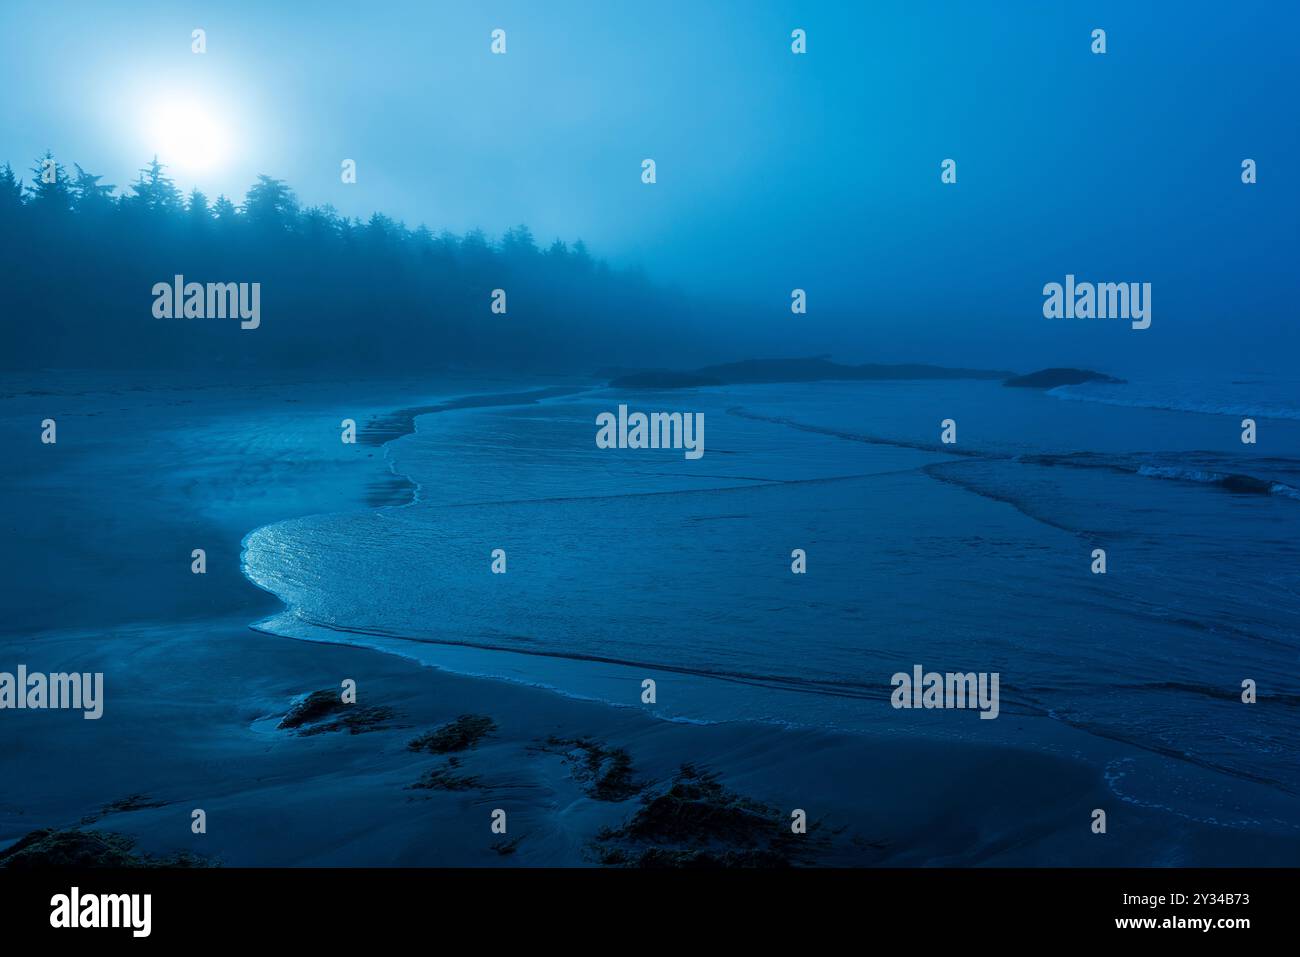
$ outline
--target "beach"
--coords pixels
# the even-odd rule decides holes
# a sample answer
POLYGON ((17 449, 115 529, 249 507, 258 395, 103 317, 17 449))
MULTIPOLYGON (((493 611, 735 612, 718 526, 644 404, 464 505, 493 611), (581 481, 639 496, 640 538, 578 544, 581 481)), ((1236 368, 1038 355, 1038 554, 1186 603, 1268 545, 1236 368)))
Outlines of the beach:
POLYGON ((0 667, 105 673, 104 717, 90 722, 74 711, 2 714, 0 855, 36 830, 77 828, 127 835, 143 861, 183 854, 218 865, 570 866, 611 864, 1164 866, 1290 863, 1300 845, 1294 736, 1296 707, 1293 552, 1296 502, 1285 494, 1298 424, 1267 419, 1268 461, 1251 465, 1282 490, 1254 495, 1151 473, 1198 453, 1207 476, 1241 455, 1234 422, 1226 416, 1078 401, 981 383, 815 383, 627 393, 593 380, 449 376, 437 382, 123 386, 107 377, 2 384, 0 429, 15 458, 2 490, 6 561, 14 586, 0 640, 0 667), (890 676, 914 667, 1002 674, 1000 715, 891 708, 890 676), (673 450, 597 449, 595 415, 618 407, 703 413, 706 451, 696 462, 673 450), (355 681, 356 702, 290 728, 281 726, 309 694, 338 692, 355 681), (465 716, 481 731, 437 751, 411 745, 465 716), (1240 680, 1259 678, 1260 703, 1240 703, 1240 680), (1088 572, 1098 543, 1111 553, 1106 577, 1088 572), (39 443, 41 420, 58 420, 58 444, 39 443), (938 427, 951 414, 959 441, 945 448, 938 427), (808 573, 791 574, 794 548, 807 551, 808 573), (191 574, 192 549, 205 549, 207 573, 191 574), (1151 436, 1138 461, 1125 432, 1151 436), (357 422, 357 444, 338 439, 345 418, 357 422), (1163 513, 1196 530, 1175 540, 1163 513), (1107 811, 1107 833, 1093 833, 1094 810, 1107 811), (500 548, 509 570, 493 574, 492 551, 500 548), (204 811, 206 832, 192 832, 193 810, 204 811))

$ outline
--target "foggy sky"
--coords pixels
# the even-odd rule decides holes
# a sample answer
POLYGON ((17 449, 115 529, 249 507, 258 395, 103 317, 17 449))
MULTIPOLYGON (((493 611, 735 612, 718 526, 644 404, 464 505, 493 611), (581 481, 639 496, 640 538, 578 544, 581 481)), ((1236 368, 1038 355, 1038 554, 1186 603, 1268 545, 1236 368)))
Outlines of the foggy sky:
POLYGON ((754 340, 737 353, 830 354, 848 361, 927 361, 1021 369, 1080 364, 1124 374, 1198 367, 1284 374, 1297 368, 1297 182, 1288 165, 1297 152, 1295 40, 1300 14, 1282 3, 1180 4, 922 3, 602 2, 283 4, 261 3, 7 3, 0 7, 0 158, 25 171, 46 147, 125 188, 154 150, 139 119, 155 99, 189 89, 231 117, 230 162, 198 178, 175 170, 178 186, 240 197, 259 172, 287 179, 305 205, 330 203, 350 217, 383 211, 408 223, 459 232, 528 223, 540 241, 583 238, 595 253, 752 318, 754 340), (1083 280, 1152 282, 1153 327, 1042 318, 1042 286, 1070 272, 1083 280), (808 290, 809 315, 790 315, 790 290, 808 290), (490 31, 507 30, 507 55, 490 54, 490 31), (790 30, 807 30, 808 54, 791 54, 790 30), (1241 184, 1240 162, 1258 161, 1259 184, 1241 184), (940 162, 957 160, 958 184, 940 184, 940 162), (1108 53, 1090 53, 1090 32, 1107 29, 1108 53), (190 53, 190 31, 206 29, 208 53, 190 53), (358 183, 340 183, 339 163, 356 159, 358 183), (658 183, 641 184, 641 160, 656 159, 658 183))

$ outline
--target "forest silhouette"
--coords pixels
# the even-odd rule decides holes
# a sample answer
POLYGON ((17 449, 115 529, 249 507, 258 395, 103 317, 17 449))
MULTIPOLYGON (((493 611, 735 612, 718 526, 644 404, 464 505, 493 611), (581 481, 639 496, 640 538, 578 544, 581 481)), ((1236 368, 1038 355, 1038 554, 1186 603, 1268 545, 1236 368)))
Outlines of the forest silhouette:
POLYGON ((359 373, 451 367, 590 372, 601 366, 676 364, 688 333, 691 304, 680 294, 651 283, 639 269, 614 269, 591 255, 581 240, 539 246, 527 226, 512 227, 496 242, 477 228, 462 235, 407 225, 377 211, 366 221, 342 216, 330 205, 303 206, 286 182, 261 174, 242 199, 180 191, 155 156, 123 194, 74 162, 70 171, 48 151, 23 179, 7 162, 0 170, 0 252, 6 265, 0 277, 0 368, 297 368, 359 373), (221 319, 159 319, 152 314, 152 286, 179 274, 188 282, 260 282, 262 325, 253 332, 221 319), (493 289, 506 290, 506 315, 491 312, 493 289))

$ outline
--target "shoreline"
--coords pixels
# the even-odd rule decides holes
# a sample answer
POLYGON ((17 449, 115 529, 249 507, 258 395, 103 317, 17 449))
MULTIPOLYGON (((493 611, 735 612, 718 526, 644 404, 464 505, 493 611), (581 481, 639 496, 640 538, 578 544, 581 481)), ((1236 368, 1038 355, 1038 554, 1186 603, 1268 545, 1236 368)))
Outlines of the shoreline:
MULTIPOLYGON (((698 672, 691 669, 602 657, 525 650, 455 641, 423 641, 405 636, 371 635, 371 643, 359 646, 410 661, 453 677, 500 682, 536 689, 574 701, 592 703, 600 707, 643 714, 653 721, 704 727, 728 725, 751 728, 753 734, 811 733, 833 740, 881 743, 886 739, 871 731, 834 729, 776 721, 741 718, 729 721, 713 721, 656 713, 631 703, 617 703, 608 693, 594 698, 543 680, 536 674, 536 659, 553 659, 567 666, 610 665, 622 670, 630 688, 635 685, 635 673, 674 673, 699 680, 705 687, 731 681, 763 684, 775 691, 842 694, 869 699, 888 699, 888 688, 873 694, 868 686, 852 682, 831 690, 814 681, 806 688, 792 687, 788 681, 754 675, 698 672), (433 662, 412 653, 412 648, 431 643, 438 648, 441 661, 433 662), (501 661, 518 658, 526 662, 513 676, 505 675, 501 661), (474 653, 481 652, 486 671, 473 665, 474 653), (448 656, 462 656, 458 662, 447 661, 448 656), (389 639, 391 647, 383 647, 383 640, 389 639)), ((547 398, 557 398, 601 389, 598 384, 583 388, 554 388, 512 393, 460 397, 434 404, 404 408, 372 419, 363 434, 381 447, 417 430, 416 418, 427 413, 534 403, 547 398)), ((1071 740, 1076 734, 1084 739, 1083 748, 1093 747, 1095 757, 1106 748, 1091 732, 1031 711, 1031 716, 1052 722, 1048 737, 1059 739, 1058 750, 1078 749, 1080 742, 1071 740)), ((256 630, 315 643, 336 644, 327 637, 288 634, 273 627, 276 615, 249 625, 256 630)), ((943 748, 943 730, 913 730, 908 747, 921 742, 943 748)), ((866 439, 877 444, 911 447, 923 451, 952 454, 957 450, 936 446, 885 439, 866 439)), ((1010 747, 1011 751, 1026 757, 1043 755, 1041 746, 1010 747)), ((995 452, 960 450, 959 454, 985 458, 1003 458, 995 452)), ((388 462, 393 473, 416 485, 415 502, 419 485, 388 462)), ((973 746, 1006 750, 1006 745, 978 743, 973 746)), ((729 414, 749 415, 744 409, 727 408, 729 414)), ((1109 768, 1113 762, 1097 757, 1097 765, 1109 768)), ((1006 710, 1010 716, 1020 710, 1012 703, 1006 710)), ((357 642, 339 641, 339 645, 357 647, 357 642)), ((1101 774, 1102 781, 1109 783, 1110 771, 1101 774)), ((1134 747, 1133 742, 1123 742, 1124 747, 1134 747)), ((355 636, 362 633, 346 629, 355 636)))
MULTIPOLYGON (((932 864, 1078 864, 1138 866, 1162 862, 1159 845, 1174 838, 1182 862, 1221 863, 1225 840, 1240 863, 1285 859, 1295 846, 1266 833, 1252 834, 1177 819, 1157 808, 1125 807, 1129 826, 1141 820, 1142 842, 1100 841, 1088 832, 1088 808, 1114 804, 1108 746, 1061 728, 1055 754, 1037 748, 927 737, 910 726, 882 735, 742 721, 694 724, 507 680, 467 675, 356 644, 267 639, 242 614, 240 603, 219 613, 107 629, 70 627, 0 640, 6 658, 105 670, 116 678, 106 715, 89 734, 69 735, 60 715, 26 729, 25 747, 0 763, 0 772, 23 779, 0 808, 0 853, 36 829, 83 827, 130 835, 142 855, 190 853, 212 862, 234 865, 396 865, 783 864, 909 866, 932 864), (347 678, 357 681, 361 725, 315 723, 304 733, 276 727, 304 696, 337 687, 347 678), (718 843, 696 829, 656 831, 642 815, 683 791, 696 795, 686 806, 736 818, 738 839, 718 843), (465 714, 485 716, 496 728, 479 742, 437 756, 410 750, 412 740, 455 724, 465 714), (814 828, 794 844, 784 836, 792 810, 804 809, 814 828), (206 835, 191 835, 189 813, 201 806, 210 817, 206 835), (491 833, 488 815, 500 807, 512 821, 505 836, 491 833), (124 742, 150 740, 150 755, 122 752, 124 742)), ((415 419, 417 411, 467 407, 452 399, 434 406, 408 406, 387 414, 415 419)), ((348 465, 353 507, 372 478, 348 465)), ((317 474, 333 489, 318 500, 337 501, 337 474, 328 466, 317 474)), ((254 585, 254 590, 284 609, 278 597, 254 585)))

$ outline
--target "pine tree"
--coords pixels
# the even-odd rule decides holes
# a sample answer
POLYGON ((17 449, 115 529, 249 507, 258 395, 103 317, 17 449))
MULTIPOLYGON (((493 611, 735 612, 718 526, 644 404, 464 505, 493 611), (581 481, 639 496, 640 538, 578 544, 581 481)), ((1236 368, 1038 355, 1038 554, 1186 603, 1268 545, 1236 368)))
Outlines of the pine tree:
POLYGON ((71 183, 73 199, 73 209, 84 215, 104 215, 113 208, 112 191, 116 188, 112 185, 99 183, 103 176, 88 173, 79 164, 73 163, 77 174, 71 183))
POLYGON ((138 181, 131 186, 134 193, 132 201, 136 206, 152 213, 173 213, 181 211, 184 205, 182 195, 171 179, 163 174, 165 167, 155 156, 149 164, 140 171, 138 181))
POLYGON ((292 190, 282 181, 260 173, 257 182, 249 189, 242 209, 249 222, 260 228, 276 230, 288 229, 293 224, 298 212, 298 203, 292 190))
POLYGON ((228 226, 234 223, 237 213, 236 208, 232 201, 223 194, 219 194, 212 207, 213 216, 218 222, 224 226, 228 226))
POLYGON ((186 210, 191 223, 197 226, 207 225, 211 220, 211 216, 206 195, 195 186, 189 195, 187 203, 186 210))
POLYGON ((0 170, 0 215, 7 216, 15 215, 23 202, 23 189, 22 182, 15 174, 10 164, 6 162, 0 170))
POLYGON ((34 184, 28 187, 33 208, 43 212, 65 212, 71 209, 73 196, 66 169, 54 159, 53 153, 47 149, 45 154, 36 160, 36 164, 31 171, 35 176, 34 184))
POLYGON ((366 228, 367 240, 374 245, 381 246, 395 239, 400 235, 398 224, 390 217, 384 214, 376 212, 371 216, 366 228))
POLYGON ((591 268, 593 263, 584 240, 579 239, 574 242, 570 259, 581 269, 585 270, 591 268))
POLYGON ((507 257, 515 259, 526 259, 537 253, 537 249, 533 235, 527 226, 522 224, 507 230, 502 239, 502 249, 507 257))
POLYGON ((302 214, 302 224, 304 233, 308 236, 317 239, 338 234, 339 218, 336 209, 330 204, 310 207, 302 214))

